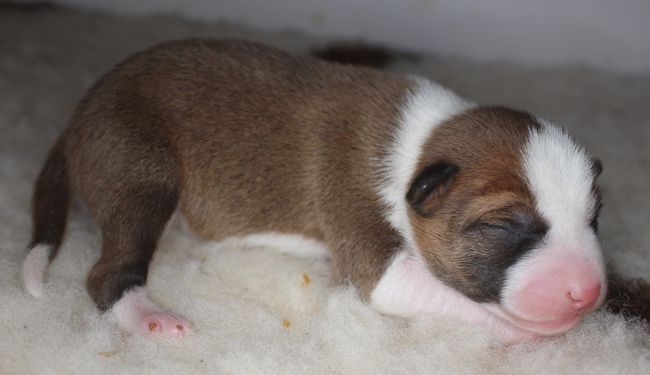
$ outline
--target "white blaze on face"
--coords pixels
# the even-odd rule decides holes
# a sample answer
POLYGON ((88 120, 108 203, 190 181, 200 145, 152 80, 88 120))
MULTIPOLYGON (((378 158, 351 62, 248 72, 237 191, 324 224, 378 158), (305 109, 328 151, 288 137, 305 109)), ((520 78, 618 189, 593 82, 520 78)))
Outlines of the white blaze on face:
POLYGON ((592 159, 564 130, 544 120, 540 120, 541 128, 531 130, 527 145, 523 149, 523 168, 526 180, 536 203, 537 212, 550 227, 542 243, 522 260, 509 269, 503 292, 503 307, 518 317, 538 321, 548 321, 564 319, 581 310, 580 301, 590 302, 584 306, 584 310, 593 309, 601 303, 606 291, 605 269, 598 241, 590 223, 598 204, 593 191, 594 172, 592 159))
POLYGON ((541 120, 542 127, 539 131, 532 130, 527 144, 523 152, 524 160, 524 169, 529 186, 536 200, 538 212, 551 224, 550 230, 555 237, 569 235, 574 238, 576 232, 583 232, 587 229, 596 204, 592 190, 594 177, 592 167, 592 160, 586 153, 583 148, 576 144, 564 130, 546 121, 541 120))

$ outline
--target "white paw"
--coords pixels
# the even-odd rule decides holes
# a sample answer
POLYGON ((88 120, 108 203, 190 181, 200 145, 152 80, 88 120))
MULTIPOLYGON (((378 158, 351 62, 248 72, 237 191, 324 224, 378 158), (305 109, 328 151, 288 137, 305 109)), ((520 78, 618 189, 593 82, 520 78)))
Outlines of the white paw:
POLYGON ((141 287, 138 287, 125 293, 123 297, 115 303, 110 312, 112 313, 118 324, 125 331, 131 333, 136 333, 145 336, 161 336, 173 339, 180 339, 191 332, 190 323, 183 318, 164 309, 150 300, 145 289, 141 287))

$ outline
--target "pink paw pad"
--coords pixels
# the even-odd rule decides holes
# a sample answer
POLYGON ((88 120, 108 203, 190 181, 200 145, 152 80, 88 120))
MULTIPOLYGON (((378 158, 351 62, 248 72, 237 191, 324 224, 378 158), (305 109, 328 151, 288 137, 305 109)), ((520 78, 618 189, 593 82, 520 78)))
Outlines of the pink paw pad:
POLYGON ((118 301, 114 305, 112 309, 113 314, 121 328, 127 332, 140 334, 148 337, 159 336, 175 339, 180 339, 191 332, 190 325, 188 321, 174 314, 167 311, 149 299, 144 289, 140 287, 128 292, 118 301))
POLYGON ((163 334, 172 337, 181 337, 189 332, 189 324, 183 319, 168 313, 154 313, 143 315, 141 319, 142 323, 141 330, 143 334, 163 334))

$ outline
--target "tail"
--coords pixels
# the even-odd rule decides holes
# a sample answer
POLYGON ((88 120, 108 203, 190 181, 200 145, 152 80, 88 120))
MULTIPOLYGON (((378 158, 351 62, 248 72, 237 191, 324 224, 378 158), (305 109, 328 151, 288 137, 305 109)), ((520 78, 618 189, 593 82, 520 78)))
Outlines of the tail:
POLYGON ((33 226, 32 239, 28 247, 29 252, 23 264, 23 279, 25 287, 28 293, 39 298, 43 293, 43 282, 46 269, 51 260, 55 257, 62 242, 66 224, 70 198, 70 187, 65 158, 63 150, 64 140, 63 134, 51 150, 36 183, 35 189, 32 200, 32 214, 33 226))

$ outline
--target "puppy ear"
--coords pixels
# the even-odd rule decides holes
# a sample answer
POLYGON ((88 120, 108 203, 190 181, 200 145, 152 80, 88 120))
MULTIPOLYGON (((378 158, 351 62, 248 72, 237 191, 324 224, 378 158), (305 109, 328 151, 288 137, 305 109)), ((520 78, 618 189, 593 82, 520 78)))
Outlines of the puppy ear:
POLYGON ((437 198, 442 197, 449 189, 452 185, 455 176, 459 169, 456 165, 445 161, 441 161, 426 167, 414 180, 406 197, 407 201, 414 211, 423 216, 430 216, 435 209, 437 198))
POLYGON ((595 178, 599 177, 603 170, 603 166, 602 162, 598 159, 596 158, 592 158, 592 170, 594 177, 595 178))

